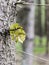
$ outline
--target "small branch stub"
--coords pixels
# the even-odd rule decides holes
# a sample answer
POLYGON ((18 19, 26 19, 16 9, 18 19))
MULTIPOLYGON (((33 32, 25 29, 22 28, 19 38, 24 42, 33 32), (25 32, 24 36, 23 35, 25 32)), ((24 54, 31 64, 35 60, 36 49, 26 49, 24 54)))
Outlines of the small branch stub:
POLYGON ((30 2, 20 1, 21 2, 17 1, 18 2, 14 4, 17 5, 18 4, 27 5, 31 5, 32 4, 36 6, 49 6, 49 4, 35 4, 34 2, 30 2))

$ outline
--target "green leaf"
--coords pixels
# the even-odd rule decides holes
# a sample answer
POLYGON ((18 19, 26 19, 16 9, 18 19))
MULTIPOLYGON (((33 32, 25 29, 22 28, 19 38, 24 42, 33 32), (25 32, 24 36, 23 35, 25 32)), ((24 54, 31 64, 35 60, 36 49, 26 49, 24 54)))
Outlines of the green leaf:
POLYGON ((13 31, 10 31, 11 39, 17 42, 23 43, 25 39, 26 35, 25 31, 24 31, 23 27, 22 27, 17 23, 13 24, 10 26, 10 29, 17 29, 13 31))

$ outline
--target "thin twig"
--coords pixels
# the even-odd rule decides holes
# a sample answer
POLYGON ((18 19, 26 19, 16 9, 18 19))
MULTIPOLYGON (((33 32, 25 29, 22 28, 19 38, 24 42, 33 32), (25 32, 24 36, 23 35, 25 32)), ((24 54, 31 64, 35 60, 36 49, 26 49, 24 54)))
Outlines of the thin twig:
POLYGON ((31 53, 27 53, 23 51, 17 51, 25 54, 26 54, 33 57, 38 58, 44 61, 49 62, 49 60, 38 56, 30 54, 31 53))
POLYGON ((49 6, 49 4, 36 4, 32 2, 33 3, 26 2, 24 1, 18 2, 18 0, 15 4, 15 5, 19 4, 26 5, 31 5, 32 4, 36 6, 49 6))

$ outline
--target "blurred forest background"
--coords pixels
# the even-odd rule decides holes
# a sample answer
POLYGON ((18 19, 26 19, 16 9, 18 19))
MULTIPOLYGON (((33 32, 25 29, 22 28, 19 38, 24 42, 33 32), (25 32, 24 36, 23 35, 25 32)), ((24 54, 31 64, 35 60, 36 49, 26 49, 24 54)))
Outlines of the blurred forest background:
POLYGON ((27 37, 23 45, 22 44, 23 49, 22 50, 26 52, 27 53, 29 53, 27 54, 24 53, 23 60, 24 65, 31 65, 29 64, 34 65, 49 65, 49 61, 47 63, 47 60, 49 60, 49 4, 49 0, 22 0, 28 2, 33 2, 33 4, 35 3, 35 5, 31 5, 27 6, 29 5, 22 6, 24 7, 22 8, 18 11, 17 20, 24 28, 26 32, 27 36, 27 37), (31 55, 27 55, 29 54, 33 54, 31 55), (42 57, 43 59, 39 59, 42 57), (44 59, 48 59, 46 60, 42 60, 44 59), (29 19, 28 17, 29 15, 29 19), (35 54, 35 58, 34 56, 35 54))

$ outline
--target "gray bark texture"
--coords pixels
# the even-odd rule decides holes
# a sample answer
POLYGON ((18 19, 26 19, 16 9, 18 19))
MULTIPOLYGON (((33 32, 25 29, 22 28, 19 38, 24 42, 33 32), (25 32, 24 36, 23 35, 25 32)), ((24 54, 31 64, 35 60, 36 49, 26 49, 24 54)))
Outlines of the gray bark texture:
MULTIPOLYGON (((30 54, 34 55, 33 54, 33 50, 34 38, 35 35, 34 32, 35 18, 35 6, 33 5, 34 3, 32 5, 28 6, 30 9, 30 11, 28 15, 28 19, 27 24, 28 22, 26 29, 27 27, 27 38, 25 42, 25 52, 27 53, 29 54, 25 54, 24 53, 23 65, 33 65, 33 57, 31 55, 27 55, 30 54)), ((31 1, 33 0, 29 0, 31 1)))
MULTIPOLYGON (((15 0, 0 0, 0 32, 2 32, 3 33, 5 29, 8 29, 10 25, 16 22, 16 9, 14 3, 17 1, 15 0)), ((4 38, 3 35, 2 37, 0 33, 0 65, 16 65, 16 56, 15 43, 16 42, 12 41, 9 35, 8 34, 6 38, 4 38), (6 45, 5 43, 6 41, 6 45)))

